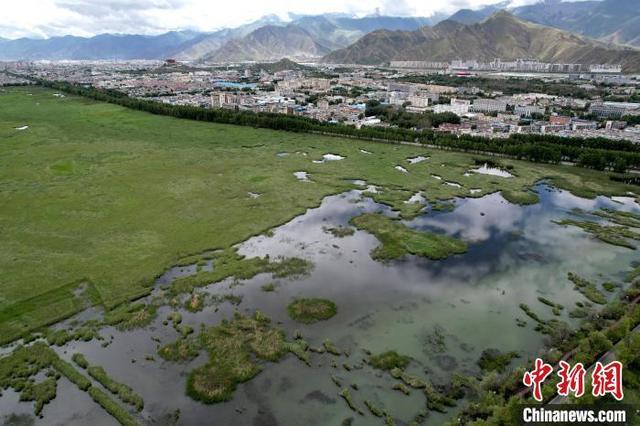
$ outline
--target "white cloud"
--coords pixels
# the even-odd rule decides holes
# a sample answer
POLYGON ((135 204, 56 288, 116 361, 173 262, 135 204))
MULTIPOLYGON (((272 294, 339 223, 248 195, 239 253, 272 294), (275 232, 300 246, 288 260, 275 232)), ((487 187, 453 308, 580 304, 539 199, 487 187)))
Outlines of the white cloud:
MULTIPOLYGON (((365 15, 379 10, 381 14, 401 16, 429 16, 437 12, 452 13, 463 7, 476 7, 497 3, 502 0, 369 0, 365 2, 358 0, 245 0, 241 3, 224 2, 219 0, 20 0, 0 0, 1 19, 0 24, 0 37, 14 38, 28 36, 46 37, 71 34, 72 35, 89 36, 101 33, 121 33, 154 34, 177 29, 190 29, 208 31, 224 27, 236 26, 272 13, 285 18, 289 12, 300 14, 314 14, 337 12, 365 15)), ((513 0, 518 3, 533 2, 537 0, 513 0)))

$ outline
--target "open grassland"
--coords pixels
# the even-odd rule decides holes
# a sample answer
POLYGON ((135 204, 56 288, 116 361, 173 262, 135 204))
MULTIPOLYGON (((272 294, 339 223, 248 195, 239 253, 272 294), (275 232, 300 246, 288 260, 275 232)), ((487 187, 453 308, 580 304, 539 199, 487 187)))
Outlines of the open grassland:
POLYGON ((110 308, 148 292, 154 278, 180 259, 212 249, 224 249, 287 221, 318 204, 324 196, 355 188, 350 179, 362 179, 379 187, 388 203, 400 211, 412 194, 420 192, 431 202, 456 196, 480 196, 504 189, 514 200, 528 198, 530 186, 545 178, 580 195, 622 194, 634 188, 610 181, 606 174, 588 170, 505 160, 515 176, 510 179, 464 172, 473 167, 477 156, 420 148, 197 122, 158 116, 69 96, 60 99, 52 91, 36 88, 0 89, 0 330, 0 342, 9 341, 30 330, 57 321, 91 304, 110 308), (345 160, 313 163, 329 153, 345 156, 345 160), (429 156, 430 160, 411 165, 407 159, 419 155, 429 156), (307 171, 310 182, 298 181, 293 172, 307 171), (25 131, 14 128, 29 125, 25 131))

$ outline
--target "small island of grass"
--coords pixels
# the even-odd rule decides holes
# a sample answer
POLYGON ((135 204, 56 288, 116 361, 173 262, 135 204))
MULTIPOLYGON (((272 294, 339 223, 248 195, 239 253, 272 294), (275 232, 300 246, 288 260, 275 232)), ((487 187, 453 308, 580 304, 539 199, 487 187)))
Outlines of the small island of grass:
POLYGON ((569 280, 574 283, 575 289, 579 292, 586 298, 590 301, 597 304, 604 305, 607 303, 607 299, 597 288, 595 284, 581 277, 574 273, 569 272, 568 275, 569 280))
POLYGON ((325 232, 330 234, 337 238, 343 238, 354 235, 355 234, 355 230, 353 228, 349 227, 337 226, 339 227, 323 228, 325 232))
POLYGON ((407 367, 411 359, 411 358, 407 356, 401 355, 394 351, 388 351, 378 355, 374 355, 370 356, 369 360, 369 364, 373 367, 381 370, 390 371, 397 368, 403 370, 407 367))
POLYGON ((285 340, 283 331, 272 326, 270 319, 257 311, 253 316, 249 317, 236 313, 232 321, 224 321, 220 324, 203 330, 199 338, 200 344, 209 354, 209 362, 191 371, 187 381, 187 394, 194 399, 208 404, 231 400, 238 384, 248 381, 257 375, 263 368, 262 361, 278 362, 287 352, 292 352, 299 357, 305 353, 306 349, 285 340))
POLYGON ((311 298, 306 298, 304 299, 297 299, 288 305, 287 310, 291 318, 298 322, 309 324, 329 319, 337 313, 337 308, 334 302, 325 299, 311 298))
POLYGON ((515 358, 519 358, 519 354, 516 352, 511 352, 503 353, 496 349, 488 349, 483 351, 479 360, 478 361, 478 366, 484 371, 491 371, 504 372, 510 363, 515 358))
POLYGON ((609 244, 627 248, 632 250, 636 250, 636 245, 631 241, 640 241, 640 233, 634 231, 625 226, 611 225, 603 225, 595 222, 567 219, 560 221, 554 221, 554 223, 564 226, 572 226, 580 228, 584 231, 601 241, 609 244))
POLYGON ((359 229, 372 233, 382 243, 370 253, 375 260, 387 261, 399 258, 407 254, 413 254, 435 260, 444 259, 452 255, 465 253, 468 248, 466 243, 453 237, 427 232, 416 231, 391 218, 378 214, 366 214, 352 219, 351 223, 359 229))

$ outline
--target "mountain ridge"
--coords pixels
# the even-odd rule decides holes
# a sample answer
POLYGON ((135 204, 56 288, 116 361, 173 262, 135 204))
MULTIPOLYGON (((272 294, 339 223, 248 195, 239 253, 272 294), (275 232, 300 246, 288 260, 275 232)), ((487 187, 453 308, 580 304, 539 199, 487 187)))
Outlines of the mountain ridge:
POLYGON ((181 51, 191 43, 200 39, 204 34, 188 31, 173 31, 156 36, 117 34, 102 34, 92 37, 65 36, 46 39, 35 39, 23 38, 11 40, 4 39, 0 41, 0 60, 36 60, 40 59, 59 60, 71 60, 114 59, 118 60, 137 59, 157 59, 165 57, 173 52, 181 51))
POLYGON ((331 49, 318 43, 308 32, 298 25, 291 24, 284 27, 269 25, 259 28, 243 38, 229 40, 213 53, 201 59, 210 62, 267 61, 280 59, 284 57, 307 58, 320 57, 330 52, 331 49))
MULTIPOLYGON (((542 0, 539 3, 511 8, 508 2, 497 5, 500 9, 506 9, 520 18, 543 25, 561 29, 610 43, 625 44, 640 46, 640 3, 636 0, 599 0, 576 1, 542 0)), ((481 22, 497 10, 495 5, 472 10, 468 9, 462 9, 448 18, 466 24, 481 22)))
MULTIPOLYGON (((444 21, 442 13, 428 17, 397 17, 376 15, 361 17, 332 13, 317 15, 290 15, 287 22, 276 15, 267 15, 255 21, 233 28, 227 28, 211 32, 175 31, 153 36, 129 34, 102 34, 92 37, 63 36, 46 39, 31 39, 25 38, 10 40, 0 37, 0 60, 61 60, 65 59, 88 60, 176 59, 186 61, 214 60, 219 61, 253 61, 276 60, 286 57, 313 58, 349 47, 365 36, 372 38, 385 36, 402 39, 402 32, 422 31, 425 35, 442 22, 456 21, 466 25, 480 23, 501 9, 507 9, 520 19, 580 34, 610 45, 622 44, 640 47, 640 0, 591 0, 576 2, 545 0, 532 5, 512 7, 508 1, 476 9, 461 9, 444 21), (392 32, 378 33, 379 29, 392 32)), ((379 52, 369 46, 370 63, 385 60, 392 54, 386 51, 382 40, 378 40, 379 52)), ((479 44, 472 40, 471 46, 479 44)), ((415 44, 425 40, 414 40, 415 44)), ((443 32, 443 26, 436 31, 443 32)), ((410 51, 415 46, 407 46, 410 51)))
POLYGON ((558 63, 607 64, 622 64, 625 70, 640 70, 640 50, 624 47, 611 47, 601 42, 583 37, 561 30, 525 21, 505 11, 499 11, 480 23, 466 25, 450 20, 444 21, 431 28, 427 27, 411 32, 396 32, 382 31, 371 33, 347 48, 335 51, 323 58, 325 62, 338 63, 379 64, 395 60, 453 61, 458 59, 467 60, 489 61, 499 58, 505 60, 514 60, 522 58, 533 58, 546 62, 558 63))
MULTIPOLYGON (((211 32, 175 31, 153 36, 130 34, 100 34, 93 37, 64 36, 41 39, 22 38, 13 40, 0 38, 0 60, 61 60, 65 59, 90 60, 166 59, 170 57, 180 60, 200 60, 207 57, 213 57, 217 51, 233 40, 241 39, 266 26, 276 26, 285 27, 296 23, 314 38, 314 42, 331 50, 348 46, 373 28, 414 29, 426 24, 434 24, 440 18, 375 16, 359 18, 335 14, 293 16, 292 22, 285 22, 275 15, 267 15, 256 21, 233 28, 227 28, 211 32), (190 37, 182 37, 186 33, 190 37)), ((250 60, 260 60, 266 56, 263 52, 250 60)), ((283 52, 283 57, 294 56, 289 52, 283 52)), ((327 52, 321 51, 319 57, 327 52)))

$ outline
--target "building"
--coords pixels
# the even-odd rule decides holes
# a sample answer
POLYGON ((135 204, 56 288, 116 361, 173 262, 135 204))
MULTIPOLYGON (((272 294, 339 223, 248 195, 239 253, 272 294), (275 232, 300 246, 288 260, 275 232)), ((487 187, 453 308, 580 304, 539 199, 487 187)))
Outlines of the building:
POLYGON ((588 68, 591 73, 606 74, 618 74, 622 73, 622 66, 620 65, 592 65, 588 68))
POLYGON ((433 103, 439 101, 439 95, 434 93, 424 92, 416 92, 415 94, 411 95, 407 99, 407 101, 410 102, 412 107, 420 109, 423 109, 430 106, 433 103))
POLYGON ((409 95, 407 92, 395 91, 389 93, 388 102, 388 103, 392 105, 401 106, 408 101, 409 95))
POLYGON ((449 63, 445 62, 439 62, 417 61, 390 61, 390 67, 393 68, 424 69, 443 70, 449 68, 449 63))
POLYGON ((235 106, 240 104, 238 96, 232 93, 228 92, 217 92, 210 95, 211 102, 211 106, 215 108, 216 107, 224 107, 235 106))
POLYGON ((568 130, 568 126, 564 125, 545 123, 541 123, 540 128, 540 132, 544 134, 552 133, 556 133, 568 130))
POLYGON ((627 122, 625 121, 607 121, 605 125, 605 129, 608 130, 621 130, 627 127, 627 122))
POLYGON ((515 114, 499 113, 498 112, 497 119, 499 120, 506 123, 512 123, 517 124, 520 120, 520 116, 515 114))
POLYGON ((381 124, 382 123, 381 120, 375 117, 368 117, 366 118, 360 122, 360 126, 376 126, 381 124))
POLYGON ((507 103, 503 101, 488 99, 476 99, 470 109, 470 110, 474 112, 505 112, 507 109, 507 103))
POLYGON ((551 124, 558 125, 569 125, 571 122, 571 117, 558 115, 553 115, 549 117, 549 121, 551 124))
POLYGON ((415 86, 408 84, 404 84, 400 83, 390 82, 387 87, 387 90, 390 92, 414 93, 416 89, 415 86))
POLYGON ((593 121, 583 120, 574 119, 576 120, 572 120, 571 127, 572 131, 585 130, 596 130, 598 126, 597 122, 593 121))
POLYGON ((415 95, 407 97, 407 101, 411 103, 411 106, 419 108, 425 108, 431 105, 431 101, 429 98, 415 95))
POLYGON ((514 114, 523 117, 530 117, 533 115, 545 115, 546 109, 541 107, 531 105, 533 106, 516 106, 514 109, 514 114))
POLYGON ((437 85, 425 85, 421 87, 426 91, 430 93, 441 95, 441 94, 456 93, 457 91, 456 87, 437 85))
POLYGON ((308 80, 305 84, 305 86, 312 88, 314 90, 322 91, 326 91, 330 89, 331 86, 330 81, 331 80, 319 78, 313 78, 308 80))
POLYGON ((640 110, 640 103, 612 102, 603 102, 601 103, 595 103, 591 105, 589 111, 600 118, 609 118, 618 119, 624 116, 640 110))
POLYGON ((433 109, 434 113, 445 113, 450 112, 460 116, 464 115, 469 113, 470 107, 470 101, 466 100, 460 100, 453 98, 449 105, 443 104, 434 105, 433 109))

